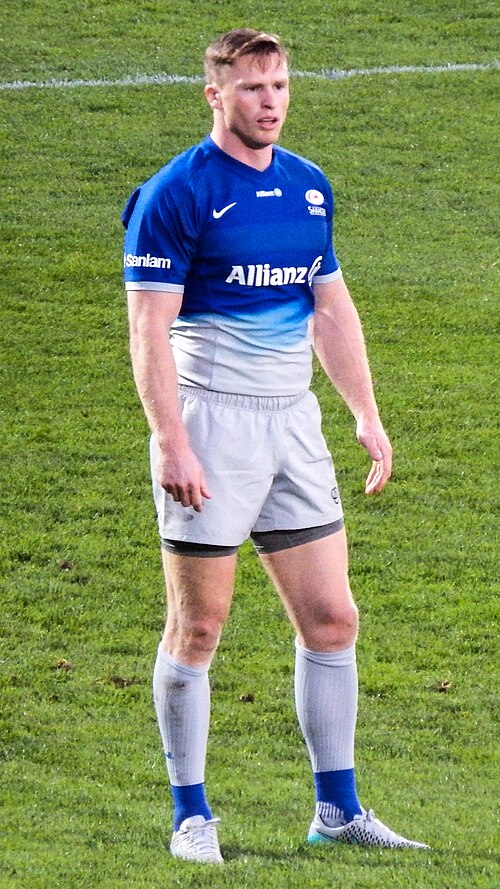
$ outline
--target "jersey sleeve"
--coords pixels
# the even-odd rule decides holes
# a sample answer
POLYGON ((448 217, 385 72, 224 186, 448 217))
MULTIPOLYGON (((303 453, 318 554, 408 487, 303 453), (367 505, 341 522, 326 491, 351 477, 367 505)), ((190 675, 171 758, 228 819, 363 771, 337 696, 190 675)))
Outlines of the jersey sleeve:
POLYGON ((342 271, 334 249, 333 240, 334 197, 332 189, 328 180, 324 177, 322 187, 327 197, 326 205, 327 217, 327 236, 324 254, 320 265, 313 278, 312 284, 323 284, 328 283, 342 277, 342 271))
POLYGON ((123 260, 125 286, 127 290, 135 289, 183 293, 184 285, 196 244, 196 233, 194 200, 190 190, 181 183, 176 183, 158 174, 132 193, 121 217, 126 230, 124 242, 124 255, 123 260))

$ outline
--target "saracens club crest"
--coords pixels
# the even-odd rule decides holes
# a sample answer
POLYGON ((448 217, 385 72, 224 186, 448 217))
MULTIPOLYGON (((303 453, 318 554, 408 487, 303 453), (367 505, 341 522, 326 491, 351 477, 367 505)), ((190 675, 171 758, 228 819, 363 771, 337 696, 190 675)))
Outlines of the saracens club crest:
POLYGON ((305 194, 305 198, 308 203, 317 206, 321 206, 324 202, 325 198, 321 192, 315 189, 309 189, 305 194))
POLYGON ((326 216, 326 210, 323 206, 325 199, 323 194, 316 189, 309 189, 305 194, 305 198, 308 204, 308 210, 311 216, 326 216))

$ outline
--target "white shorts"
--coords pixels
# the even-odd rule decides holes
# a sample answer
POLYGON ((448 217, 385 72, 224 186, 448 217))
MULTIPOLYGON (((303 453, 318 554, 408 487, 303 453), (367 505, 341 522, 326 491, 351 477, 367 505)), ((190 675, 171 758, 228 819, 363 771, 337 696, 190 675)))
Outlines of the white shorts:
POLYGON ((245 396, 215 392, 181 385, 179 392, 183 420, 188 432, 191 446, 203 467, 212 499, 205 500, 201 514, 178 503, 157 483, 155 472, 157 446, 154 435, 151 440, 151 468, 159 531, 162 539, 236 548, 255 532, 315 528, 336 523, 336 527, 342 527, 343 513, 332 459, 321 431, 321 416, 316 396, 310 391, 294 396, 272 397, 245 396))

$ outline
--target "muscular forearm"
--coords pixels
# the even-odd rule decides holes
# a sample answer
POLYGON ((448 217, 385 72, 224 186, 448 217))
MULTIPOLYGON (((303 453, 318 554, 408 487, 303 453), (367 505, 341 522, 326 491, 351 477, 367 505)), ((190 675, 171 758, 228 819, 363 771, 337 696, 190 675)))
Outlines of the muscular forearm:
POLYGON ((181 419, 178 398, 177 375, 169 338, 169 329, 178 312, 179 300, 177 296, 137 291, 128 294, 130 335, 130 352, 135 383, 149 424, 160 444, 169 442, 174 438, 186 436, 181 419))
POLYGON ((322 288, 318 288, 315 313, 312 327, 314 349, 327 375, 357 420, 362 418, 377 417, 378 411, 374 394, 371 374, 360 319, 347 289, 343 281, 335 282, 335 294, 333 299, 321 298, 327 295, 321 293, 322 288))
POLYGON ((210 496, 202 468, 190 445, 187 433, 182 420, 178 395, 178 379, 169 337, 169 330, 179 311, 181 300, 177 295, 152 292, 129 291, 130 351, 135 382, 147 419, 158 444, 158 456, 155 475, 163 488, 185 507, 192 506, 197 512, 202 509, 204 499, 210 496))
POLYGON ((360 319, 343 279, 315 287, 315 312, 312 331, 314 348, 325 371, 356 419, 356 429, 358 440, 367 450, 374 461, 366 483, 365 492, 370 493, 381 490, 390 476, 392 461, 392 449, 379 417, 360 319))
POLYGON ((155 435, 161 448, 178 439, 187 439, 181 418, 178 399, 177 374, 167 332, 148 329, 147 324, 142 324, 135 331, 131 329, 130 350, 135 384, 146 416, 151 429, 155 435))

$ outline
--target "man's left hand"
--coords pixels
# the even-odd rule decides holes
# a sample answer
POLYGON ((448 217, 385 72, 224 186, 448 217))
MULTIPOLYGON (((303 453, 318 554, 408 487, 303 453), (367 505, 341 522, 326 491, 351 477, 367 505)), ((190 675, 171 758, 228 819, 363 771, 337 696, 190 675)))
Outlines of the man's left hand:
POLYGON ((392 466, 392 447, 380 421, 376 422, 360 419, 357 423, 356 435, 359 443, 366 448, 373 462, 365 484, 365 493, 369 495, 381 491, 391 476, 392 466))

